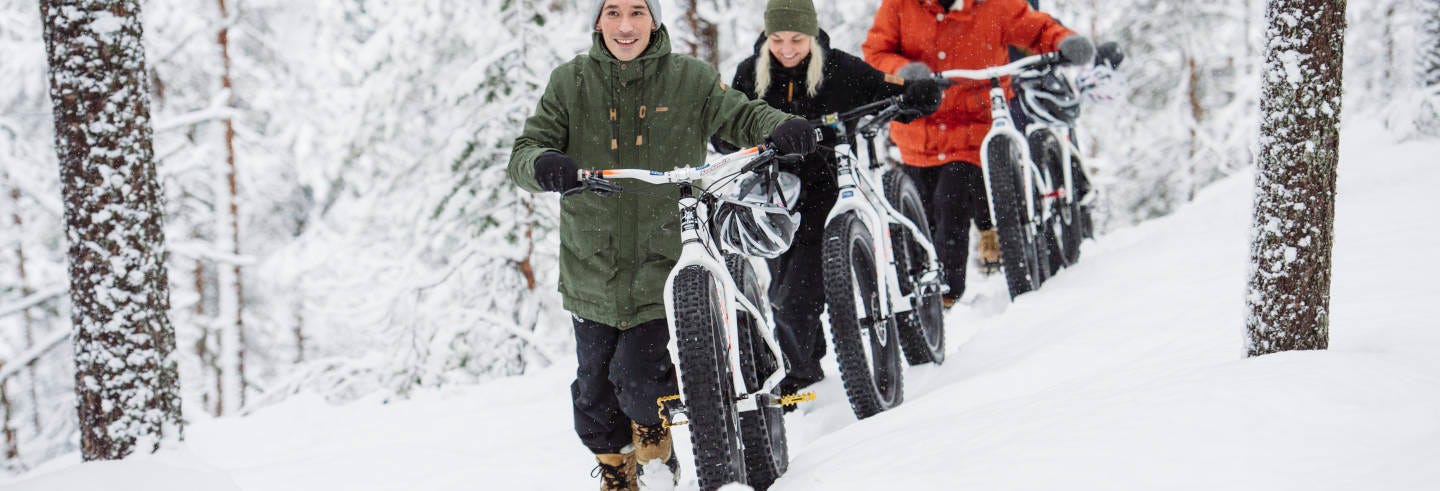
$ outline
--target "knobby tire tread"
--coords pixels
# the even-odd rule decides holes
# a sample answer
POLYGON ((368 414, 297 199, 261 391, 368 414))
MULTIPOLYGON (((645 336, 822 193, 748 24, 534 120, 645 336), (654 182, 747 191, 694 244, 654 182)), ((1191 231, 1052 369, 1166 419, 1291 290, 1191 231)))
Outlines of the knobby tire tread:
POLYGON ((696 472, 701 489, 712 490, 732 482, 746 482, 742 451, 735 416, 735 398, 727 364, 721 356, 724 352, 722 335, 723 323, 710 273, 700 266, 688 266, 678 274, 673 285, 680 369, 692 443, 696 461, 696 472))
MULTIPOLYGON (((903 374, 895 373, 895 397, 886 403, 874 378, 880 374, 869 371, 863 344, 869 341, 862 338, 857 318, 852 314, 856 312, 850 267, 852 260, 850 250, 851 240, 855 233, 865 242, 867 250, 873 250, 869 234, 863 223, 851 212, 831 222, 825 229, 823 255, 826 299, 836 356, 847 397, 857 418, 862 419, 872 416, 899 404, 903 398, 903 374)), ((864 272, 872 277, 874 272, 864 272)), ((894 349, 893 343, 887 346, 894 349)))

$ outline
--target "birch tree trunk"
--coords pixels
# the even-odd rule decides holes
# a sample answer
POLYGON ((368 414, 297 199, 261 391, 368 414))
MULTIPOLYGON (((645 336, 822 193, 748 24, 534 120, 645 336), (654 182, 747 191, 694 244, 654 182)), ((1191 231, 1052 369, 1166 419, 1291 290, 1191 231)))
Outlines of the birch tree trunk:
POLYGON ((137 450, 154 451, 166 440, 181 438, 181 411, 174 351, 176 337, 167 317, 169 305, 160 191, 153 159, 152 136, 139 0, 40 0, 49 66, 50 91, 65 210, 79 427, 82 458, 89 460, 122 458, 137 450))
POLYGON ((1250 312, 1247 321, 1250 356, 1289 350, 1324 349, 1328 346, 1329 304, 1335 187, 1339 145, 1344 33, 1346 24, 1344 0, 1271 0, 1268 7, 1266 62, 1261 102, 1262 118, 1254 211, 1251 273, 1247 301, 1250 312))

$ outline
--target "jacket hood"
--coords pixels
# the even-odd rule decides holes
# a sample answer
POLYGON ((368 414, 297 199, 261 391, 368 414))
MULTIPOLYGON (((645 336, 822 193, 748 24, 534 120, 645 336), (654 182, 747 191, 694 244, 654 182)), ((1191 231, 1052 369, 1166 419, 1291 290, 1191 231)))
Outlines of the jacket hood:
MULTIPOLYGON (((671 53, 671 45, 668 33, 668 28, 662 24, 659 29, 652 31, 649 44, 644 52, 633 61, 646 61, 662 57, 671 53)), ((606 48, 602 33, 597 30, 592 35, 592 45, 588 53, 590 58, 603 63, 619 63, 620 61, 606 48)))

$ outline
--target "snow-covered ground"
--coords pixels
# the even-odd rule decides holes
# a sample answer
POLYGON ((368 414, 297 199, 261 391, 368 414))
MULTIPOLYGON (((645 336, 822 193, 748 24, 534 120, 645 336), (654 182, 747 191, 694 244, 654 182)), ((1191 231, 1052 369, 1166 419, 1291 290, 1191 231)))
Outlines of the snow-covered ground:
MULTIPOLYGON (((1000 300, 998 279, 976 279, 971 297, 950 312, 947 363, 908 369, 904 405, 862 422, 854 421, 832 362, 816 403, 788 418, 792 467, 773 489, 1168 489, 1386 489, 1440 489, 1440 326, 1430 308, 1440 297, 1440 234, 1432 193, 1440 184, 1440 142, 1394 145, 1375 127, 1351 124, 1343 140, 1336 227, 1331 350, 1244 358, 1244 313, 1251 177, 1243 174, 1209 187, 1195 202, 1171 216, 1087 242, 1083 261, 1012 305, 1000 300)), ((335 408, 314 397, 297 397, 246 418, 193 421, 182 448, 120 462, 79 464, 73 456, 0 486, 6 491, 133 490, 343 490, 584 489, 597 486, 589 476, 593 461, 571 431, 568 387, 573 364, 480 386, 446 388, 391 403, 371 399, 335 408)), ((687 478, 681 488, 694 488, 685 431, 677 432, 687 478)))

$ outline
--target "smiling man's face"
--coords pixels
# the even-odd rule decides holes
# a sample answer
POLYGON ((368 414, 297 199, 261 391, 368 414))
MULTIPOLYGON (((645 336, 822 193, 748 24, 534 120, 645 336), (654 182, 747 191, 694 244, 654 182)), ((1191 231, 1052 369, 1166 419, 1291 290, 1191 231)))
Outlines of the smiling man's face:
POLYGON ((601 32, 606 47, 619 61, 630 61, 636 59, 648 47, 656 22, 652 16, 645 0, 606 0, 595 27, 601 32))

